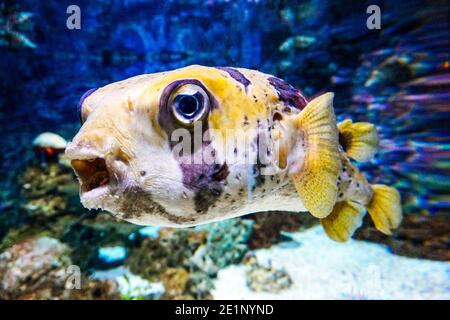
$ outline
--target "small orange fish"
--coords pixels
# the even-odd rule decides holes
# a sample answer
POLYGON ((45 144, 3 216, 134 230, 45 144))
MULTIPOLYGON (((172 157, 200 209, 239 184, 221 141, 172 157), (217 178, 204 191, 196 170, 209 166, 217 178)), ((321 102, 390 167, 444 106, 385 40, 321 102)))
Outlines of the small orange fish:
POLYGON ((91 91, 83 97, 79 107, 83 126, 65 150, 79 179, 81 201, 85 207, 105 209, 117 217, 137 224, 179 227, 191 226, 268 210, 307 212, 320 219, 328 235, 336 241, 346 241, 360 224, 367 210, 378 229, 386 235, 399 225, 402 218, 400 196, 396 189, 383 185, 370 185, 364 176, 349 160, 369 161, 379 145, 374 125, 367 123, 354 123, 349 119, 337 125, 333 108, 333 93, 326 93, 309 101, 296 89, 279 78, 248 69, 225 67, 207 67, 195 65, 172 71, 138 76, 91 91))

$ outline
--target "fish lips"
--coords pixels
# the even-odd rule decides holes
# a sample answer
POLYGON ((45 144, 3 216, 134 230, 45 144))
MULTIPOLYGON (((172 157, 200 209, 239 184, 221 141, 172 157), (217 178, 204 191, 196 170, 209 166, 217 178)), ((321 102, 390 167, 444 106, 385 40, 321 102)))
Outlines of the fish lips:
POLYGON ((71 165, 80 183, 80 199, 83 206, 89 209, 106 209, 114 204, 114 202, 125 189, 133 185, 132 180, 128 177, 130 176, 128 167, 123 161, 115 159, 111 156, 102 154, 94 150, 78 149, 69 144, 66 150, 66 154, 71 161, 71 165))

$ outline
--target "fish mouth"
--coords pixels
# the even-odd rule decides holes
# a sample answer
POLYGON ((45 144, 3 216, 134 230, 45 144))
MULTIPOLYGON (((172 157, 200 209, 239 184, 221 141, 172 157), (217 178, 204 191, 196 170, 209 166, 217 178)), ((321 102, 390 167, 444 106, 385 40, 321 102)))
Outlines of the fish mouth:
POLYGON ((114 194, 119 182, 119 175, 104 158, 100 157, 95 158, 81 159, 75 159, 71 160, 71 164, 79 180, 80 186, 80 199, 83 206, 89 209, 106 209, 107 205, 111 202, 111 195, 114 194))
POLYGON ((92 209, 101 209, 109 211, 116 206, 118 200, 122 193, 129 187, 134 185, 128 162, 118 156, 111 150, 103 148, 97 148, 86 143, 74 142, 69 142, 66 148, 65 153, 78 179, 80 186, 80 201, 85 208, 92 209))
POLYGON ((92 159, 77 159, 71 160, 71 165, 75 171, 80 181, 81 189, 81 193, 86 193, 109 185, 111 178, 110 172, 107 167, 105 159, 101 158, 94 158, 92 159))

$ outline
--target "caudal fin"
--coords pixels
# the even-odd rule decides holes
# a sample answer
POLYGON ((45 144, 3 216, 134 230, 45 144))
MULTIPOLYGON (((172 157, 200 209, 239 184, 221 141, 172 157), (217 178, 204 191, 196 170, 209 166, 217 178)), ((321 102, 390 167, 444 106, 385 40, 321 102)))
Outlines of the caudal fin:
POLYGON ((389 235, 391 234, 391 230, 396 228, 400 225, 402 218, 402 210, 400 193, 394 188, 380 184, 372 185, 373 196, 367 207, 368 212, 375 225, 376 228, 383 233, 389 235))

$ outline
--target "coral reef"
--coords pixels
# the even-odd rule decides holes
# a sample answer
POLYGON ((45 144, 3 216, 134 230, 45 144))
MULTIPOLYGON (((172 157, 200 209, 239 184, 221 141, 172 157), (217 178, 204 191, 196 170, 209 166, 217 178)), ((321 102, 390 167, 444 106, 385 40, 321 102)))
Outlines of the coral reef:
POLYGON ((22 193, 27 202, 24 206, 25 210, 31 215, 48 217, 58 213, 71 213, 79 212, 81 207, 78 198, 78 193, 79 187, 75 177, 71 169, 63 167, 57 163, 52 163, 47 166, 33 165, 27 167, 24 172, 19 178, 19 182, 22 187, 22 193))
POLYGON ((308 213, 297 213, 275 212, 265 212, 263 213, 257 213, 250 216, 255 222, 253 228, 253 233, 249 245, 250 249, 262 248, 266 248, 282 240, 282 232, 292 232, 309 228, 319 223, 319 221, 308 213))
POLYGON ((165 292, 164 285, 160 282, 152 282, 132 273, 128 268, 122 266, 117 268, 104 271, 96 271, 90 275, 90 279, 94 279, 97 281, 107 281, 117 283, 117 290, 121 299, 128 300, 140 300, 144 299, 151 300, 156 300, 162 298, 165 292))
POLYGON ((27 236, 43 234, 60 239, 76 250, 71 251, 71 258, 81 269, 88 271, 93 267, 100 268, 111 267, 111 265, 102 260, 99 256, 99 249, 103 246, 123 246, 130 241, 128 237, 140 227, 127 223, 118 221, 106 213, 89 213, 80 205, 78 192, 79 186, 72 169, 58 163, 49 163, 43 166, 31 164, 18 179, 22 187, 19 211, 15 212, 21 219, 15 224, 11 223, 0 243, 0 248, 6 248, 27 236))
POLYGON ((41 288, 55 288, 64 289, 66 278, 66 268, 70 265, 69 248, 65 245, 55 239, 44 237, 34 239, 30 239, 14 245, 9 249, 1 254, 0 259, 0 265, 1 291, 12 297, 19 297, 28 293, 37 291, 41 288))
POLYGON ((240 262, 248 250, 248 244, 252 233, 253 221, 244 219, 232 219, 210 224, 205 227, 199 227, 200 230, 208 230, 208 235, 205 244, 201 245, 190 259, 191 264, 210 275, 214 275, 222 268, 231 264, 240 262))
POLYGON ((117 221, 106 213, 100 213, 97 215, 78 218, 68 217, 60 220, 53 225, 52 231, 56 234, 66 243, 75 249, 72 254, 73 261, 83 269, 88 271, 97 268, 111 267, 111 265, 103 263, 99 257, 99 249, 104 246, 124 246, 129 242, 128 238, 130 234, 136 231, 139 227, 135 225, 123 222, 117 221))
POLYGON ((70 249, 59 241, 55 239, 46 237, 40 237, 27 239, 14 245, 0 255, 0 297, 8 299, 97 299, 105 298, 110 299, 118 298, 115 284, 112 282, 89 281, 80 274, 75 276, 81 277, 76 281, 81 285, 78 287, 71 287, 71 269, 72 263, 69 254, 70 249))
POLYGON ((289 274, 283 269, 277 269, 273 267, 270 261, 261 262, 253 255, 249 255, 246 259, 245 264, 249 268, 246 272, 246 282, 249 288, 255 292, 259 292, 263 291, 266 292, 277 293, 282 290, 289 288, 292 284, 292 280, 289 274))
POLYGON ((151 237, 144 239, 138 247, 132 248, 126 262, 132 272, 143 276, 148 279, 155 280, 169 268, 175 268, 179 267, 190 268, 190 258, 202 243, 206 241, 206 232, 202 231, 197 231, 193 229, 168 229, 161 229, 158 239, 151 238, 151 237))
POLYGON ((191 295, 185 295, 186 289, 186 285, 189 278, 189 273, 186 269, 182 268, 167 268, 162 275, 162 281, 164 285, 166 292, 166 297, 170 299, 176 299, 180 300, 185 299, 192 299, 191 295))
POLYGON ((191 296, 195 299, 211 299, 212 297, 210 293, 214 287, 213 282, 210 276, 205 273, 201 272, 194 272, 190 274, 190 275, 185 287, 187 294, 191 296))
POLYGON ((157 239, 150 237, 146 238, 136 247, 131 249, 126 264, 132 272, 152 281, 163 281, 166 290, 164 298, 169 299, 209 299, 212 286, 211 278, 223 267, 240 262, 248 250, 248 242, 251 236, 253 221, 242 219, 233 219, 200 227, 187 229, 178 229, 162 228, 157 239))
POLYGON ((191 261, 191 257, 198 251, 207 240, 208 233, 204 230, 188 229, 178 229, 162 228, 159 232, 158 238, 151 237, 145 238, 137 247, 132 248, 126 262, 132 272, 152 281, 162 281, 165 289, 164 299, 208 299, 210 296, 209 292, 212 288, 212 283, 210 277, 202 272, 192 272, 194 266, 191 261))
POLYGON ((356 232, 354 238, 362 240, 367 240, 388 245, 391 250, 398 255, 443 261, 450 261, 450 218, 447 212, 439 212, 432 215, 426 212, 417 214, 409 214, 405 215, 400 226, 392 236, 385 236, 376 230, 371 220, 367 216, 364 220, 363 227, 356 232))

